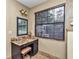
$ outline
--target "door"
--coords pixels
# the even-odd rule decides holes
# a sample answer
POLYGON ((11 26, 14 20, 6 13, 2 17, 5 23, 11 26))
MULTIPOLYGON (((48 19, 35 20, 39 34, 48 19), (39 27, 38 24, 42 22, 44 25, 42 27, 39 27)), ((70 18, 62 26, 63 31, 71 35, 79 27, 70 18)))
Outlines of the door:
POLYGON ((68 31, 67 34, 67 59, 73 59, 73 32, 72 31, 68 31))

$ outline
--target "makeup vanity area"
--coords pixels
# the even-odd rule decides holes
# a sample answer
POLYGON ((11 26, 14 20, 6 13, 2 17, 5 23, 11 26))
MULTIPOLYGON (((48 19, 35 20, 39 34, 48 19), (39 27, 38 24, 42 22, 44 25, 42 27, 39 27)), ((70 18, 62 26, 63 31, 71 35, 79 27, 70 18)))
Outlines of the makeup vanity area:
POLYGON ((12 59, 22 59, 21 54, 21 50, 27 47, 31 47, 32 48, 31 53, 30 55, 33 56, 38 52, 38 39, 30 39, 22 40, 23 39, 16 41, 12 41, 11 43, 12 55, 12 59))
MULTIPOLYGON (((11 53, 12 57, 11 59, 24 59, 22 57, 22 53, 21 52, 26 48, 30 47, 31 49, 31 51, 27 53, 28 55, 33 56, 38 52, 38 39, 33 36, 31 32, 28 33, 28 20, 25 18, 17 17, 17 35, 15 39, 15 37, 11 38, 11 51, 12 55, 11 53)), ((25 50, 24 52, 26 53, 25 50)), ((26 51, 27 51, 27 50, 26 49, 26 51)))

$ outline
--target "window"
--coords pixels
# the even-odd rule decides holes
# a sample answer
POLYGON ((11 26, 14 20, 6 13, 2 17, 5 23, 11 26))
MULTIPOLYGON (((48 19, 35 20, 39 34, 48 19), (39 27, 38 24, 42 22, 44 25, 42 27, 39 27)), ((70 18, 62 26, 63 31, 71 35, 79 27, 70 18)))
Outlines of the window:
POLYGON ((63 4, 58 6, 57 6, 46 10, 35 13, 35 20, 36 18, 35 23, 35 36, 40 37, 52 39, 63 40, 64 40, 64 32, 65 28, 64 30, 65 26, 64 28, 65 24, 65 8, 63 4))

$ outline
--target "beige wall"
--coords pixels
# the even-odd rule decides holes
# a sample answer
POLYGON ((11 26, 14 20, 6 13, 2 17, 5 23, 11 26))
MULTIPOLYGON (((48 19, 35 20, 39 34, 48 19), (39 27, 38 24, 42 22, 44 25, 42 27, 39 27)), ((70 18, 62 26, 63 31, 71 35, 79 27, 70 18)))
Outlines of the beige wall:
MULTIPOLYGON (((23 8, 24 9, 28 10, 28 8, 26 8, 26 7, 22 5, 17 2, 15 1, 17 0, 7 0, 6 3, 7 4, 6 7, 6 13, 7 11, 6 15, 6 19, 7 17, 6 22, 6 53, 7 57, 10 57, 11 55, 11 43, 10 45, 11 38, 10 40, 11 36, 14 37, 16 36, 16 17, 18 16, 22 17, 21 14, 20 15, 19 10, 23 8), (9 32, 11 32, 12 30, 12 35, 9 34, 9 32)), ((24 18, 28 18, 28 15, 27 17, 23 17, 24 18)))
POLYGON ((70 26, 70 24, 73 20, 73 0, 67 0, 66 5, 66 26, 67 24, 66 28, 70 29, 70 30, 74 28, 70 26))
MULTIPOLYGON (((43 4, 41 4, 31 9, 29 14, 30 18, 31 25, 28 25, 31 27, 29 28, 33 30, 29 30, 33 33, 34 36, 35 32, 35 26, 34 28, 35 24, 35 17, 34 13, 48 8, 58 5, 64 3, 66 3, 66 8, 65 6, 66 10, 65 13, 66 11, 66 17, 65 15, 66 19, 65 17, 66 21, 65 22, 66 26, 64 27, 72 29, 71 28, 69 25, 70 22, 72 17, 72 0, 49 0, 49 1, 43 4)), ((39 50, 43 51, 55 56, 59 57, 61 59, 66 59, 66 37, 65 35, 65 40, 64 41, 50 40, 42 38, 39 38, 39 50)), ((66 31, 65 30, 65 32, 66 32, 66 31)))

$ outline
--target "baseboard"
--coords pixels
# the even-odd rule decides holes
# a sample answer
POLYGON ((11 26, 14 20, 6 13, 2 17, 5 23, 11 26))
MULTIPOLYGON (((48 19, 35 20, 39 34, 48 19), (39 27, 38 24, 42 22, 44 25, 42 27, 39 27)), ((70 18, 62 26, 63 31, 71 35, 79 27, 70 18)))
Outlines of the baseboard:
POLYGON ((40 54, 45 55, 45 56, 50 58, 51 59, 61 59, 56 56, 53 56, 45 52, 41 51, 39 51, 40 54))

